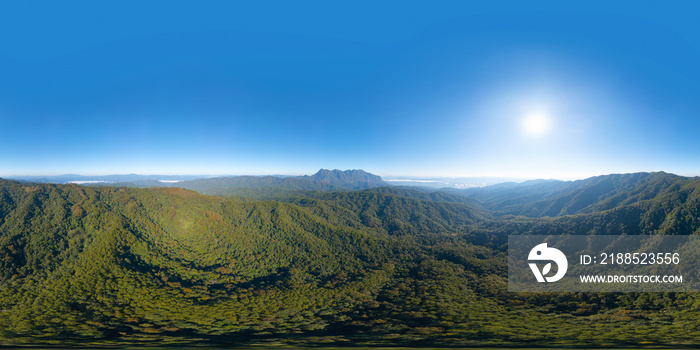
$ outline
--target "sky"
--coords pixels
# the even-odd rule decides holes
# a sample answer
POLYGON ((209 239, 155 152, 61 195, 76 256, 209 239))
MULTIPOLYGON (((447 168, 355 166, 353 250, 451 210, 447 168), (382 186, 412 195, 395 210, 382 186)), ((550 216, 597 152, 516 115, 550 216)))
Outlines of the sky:
POLYGON ((0 3, 0 175, 210 174, 214 175, 313 174, 320 168, 361 169, 380 175, 431 176, 489 176, 572 179, 604 174, 644 171, 663 171, 690 176, 700 175, 700 21, 696 19, 700 4, 690 1, 639 2, 495 1, 109 1, 93 2, 18 1, 0 3))

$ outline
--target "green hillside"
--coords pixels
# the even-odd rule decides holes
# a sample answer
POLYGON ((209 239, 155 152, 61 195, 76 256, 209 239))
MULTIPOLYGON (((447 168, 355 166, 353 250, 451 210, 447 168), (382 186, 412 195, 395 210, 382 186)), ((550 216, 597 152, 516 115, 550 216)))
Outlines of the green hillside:
POLYGON ((641 178, 636 182, 649 191, 616 191, 576 214, 552 218, 500 217, 487 208, 461 202, 451 195, 429 196, 411 191, 381 190, 282 193, 276 201, 205 196, 182 188, 138 188, 37 184, 0 180, 0 344, 55 344, 84 345, 183 344, 232 345, 278 343, 301 345, 393 345, 418 346, 549 345, 697 345, 700 301, 695 294, 591 293, 551 294, 507 293, 505 241, 508 234, 537 233, 694 233, 698 228, 696 183, 688 179, 646 181, 641 178))
POLYGON ((521 215, 531 217, 551 217, 603 211, 650 201, 665 201, 677 197, 686 200, 688 196, 695 197, 699 193, 694 193, 700 186, 700 178, 688 178, 662 172, 650 173, 618 174, 594 177, 588 179, 570 182, 556 181, 529 181, 519 184, 504 184, 460 191, 461 195, 476 200, 487 209, 502 215, 521 215))

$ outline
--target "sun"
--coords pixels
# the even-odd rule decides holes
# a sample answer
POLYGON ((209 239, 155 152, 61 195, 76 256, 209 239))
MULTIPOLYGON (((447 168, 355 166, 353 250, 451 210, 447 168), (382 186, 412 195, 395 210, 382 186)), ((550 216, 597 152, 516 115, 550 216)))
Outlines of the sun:
POLYGON ((546 114, 542 113, 534 113, 527 116, 523 119, 523 128, 525 133, 530 136, 541 136, 546 134, 550 131, 551 127, 551 123, 550 119, 546 114))

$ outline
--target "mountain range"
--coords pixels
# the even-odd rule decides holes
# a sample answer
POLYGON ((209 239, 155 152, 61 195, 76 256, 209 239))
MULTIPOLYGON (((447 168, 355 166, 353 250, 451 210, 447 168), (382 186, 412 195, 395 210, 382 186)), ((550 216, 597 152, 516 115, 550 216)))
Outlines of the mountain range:
POLYGON ((131 346, 136 345, 245 345, 348 346, 637 346, 641 344, 680 346, 697 345, 700 297, 693 293, 507 293, 506 247, 509 234, 697 234, 700 228, 700 179, 664 173, 615 174, 574 181, 539 180, 459 190, 386 186, 379 177, 358 170, 345 172, 324 170, 308 177, 236 177, 185 181, 170 185, 181 187, 89 186, 0 180, 0 344, 9 345, 131 346))
POLYGON ((347 171, 321 169, 316 174, 309 176, 281 177, 271 176, 260 177, 250 176, 222 177, 190 180, 171 185, 197 191, 203 194, 218 195, 225 195, 238 194, 242 190, 260 190, 264 189, 268 191, 291 190, 319 190, 324 191, 353 190, 389 186, 379 176, 368 173, 362 170, 345 170, 347 171))

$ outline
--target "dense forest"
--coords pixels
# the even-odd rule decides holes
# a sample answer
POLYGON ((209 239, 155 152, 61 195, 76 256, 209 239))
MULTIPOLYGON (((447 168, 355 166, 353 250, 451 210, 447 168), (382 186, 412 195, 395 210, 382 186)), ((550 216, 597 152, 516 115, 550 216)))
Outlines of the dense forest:
MULTIPOLYGON (((0 180, 0 344, 54 344, 85 345, 184 344, 229 345, 268 344, 354 346, 359 345, 448 346, 559 346, 700 345, 700 297, 692 293, 508 293, 507 288, 507 236, 511 234, 695 234, 700 232, 700 180, 661 173, 646 173, 603 176, 575 182, 541 181, 502 185, 470 190, 436 191, 381 186, 381 179, 364 182, 361 174, 320 173, 315 177, 279 181, 267 178, 246 179, 257 183, 271 181, 273 187, 225 188, 214 197, 183 188, 90 187, 0 180)), ((221 178, 198 184, 210 192, 221 178)))

